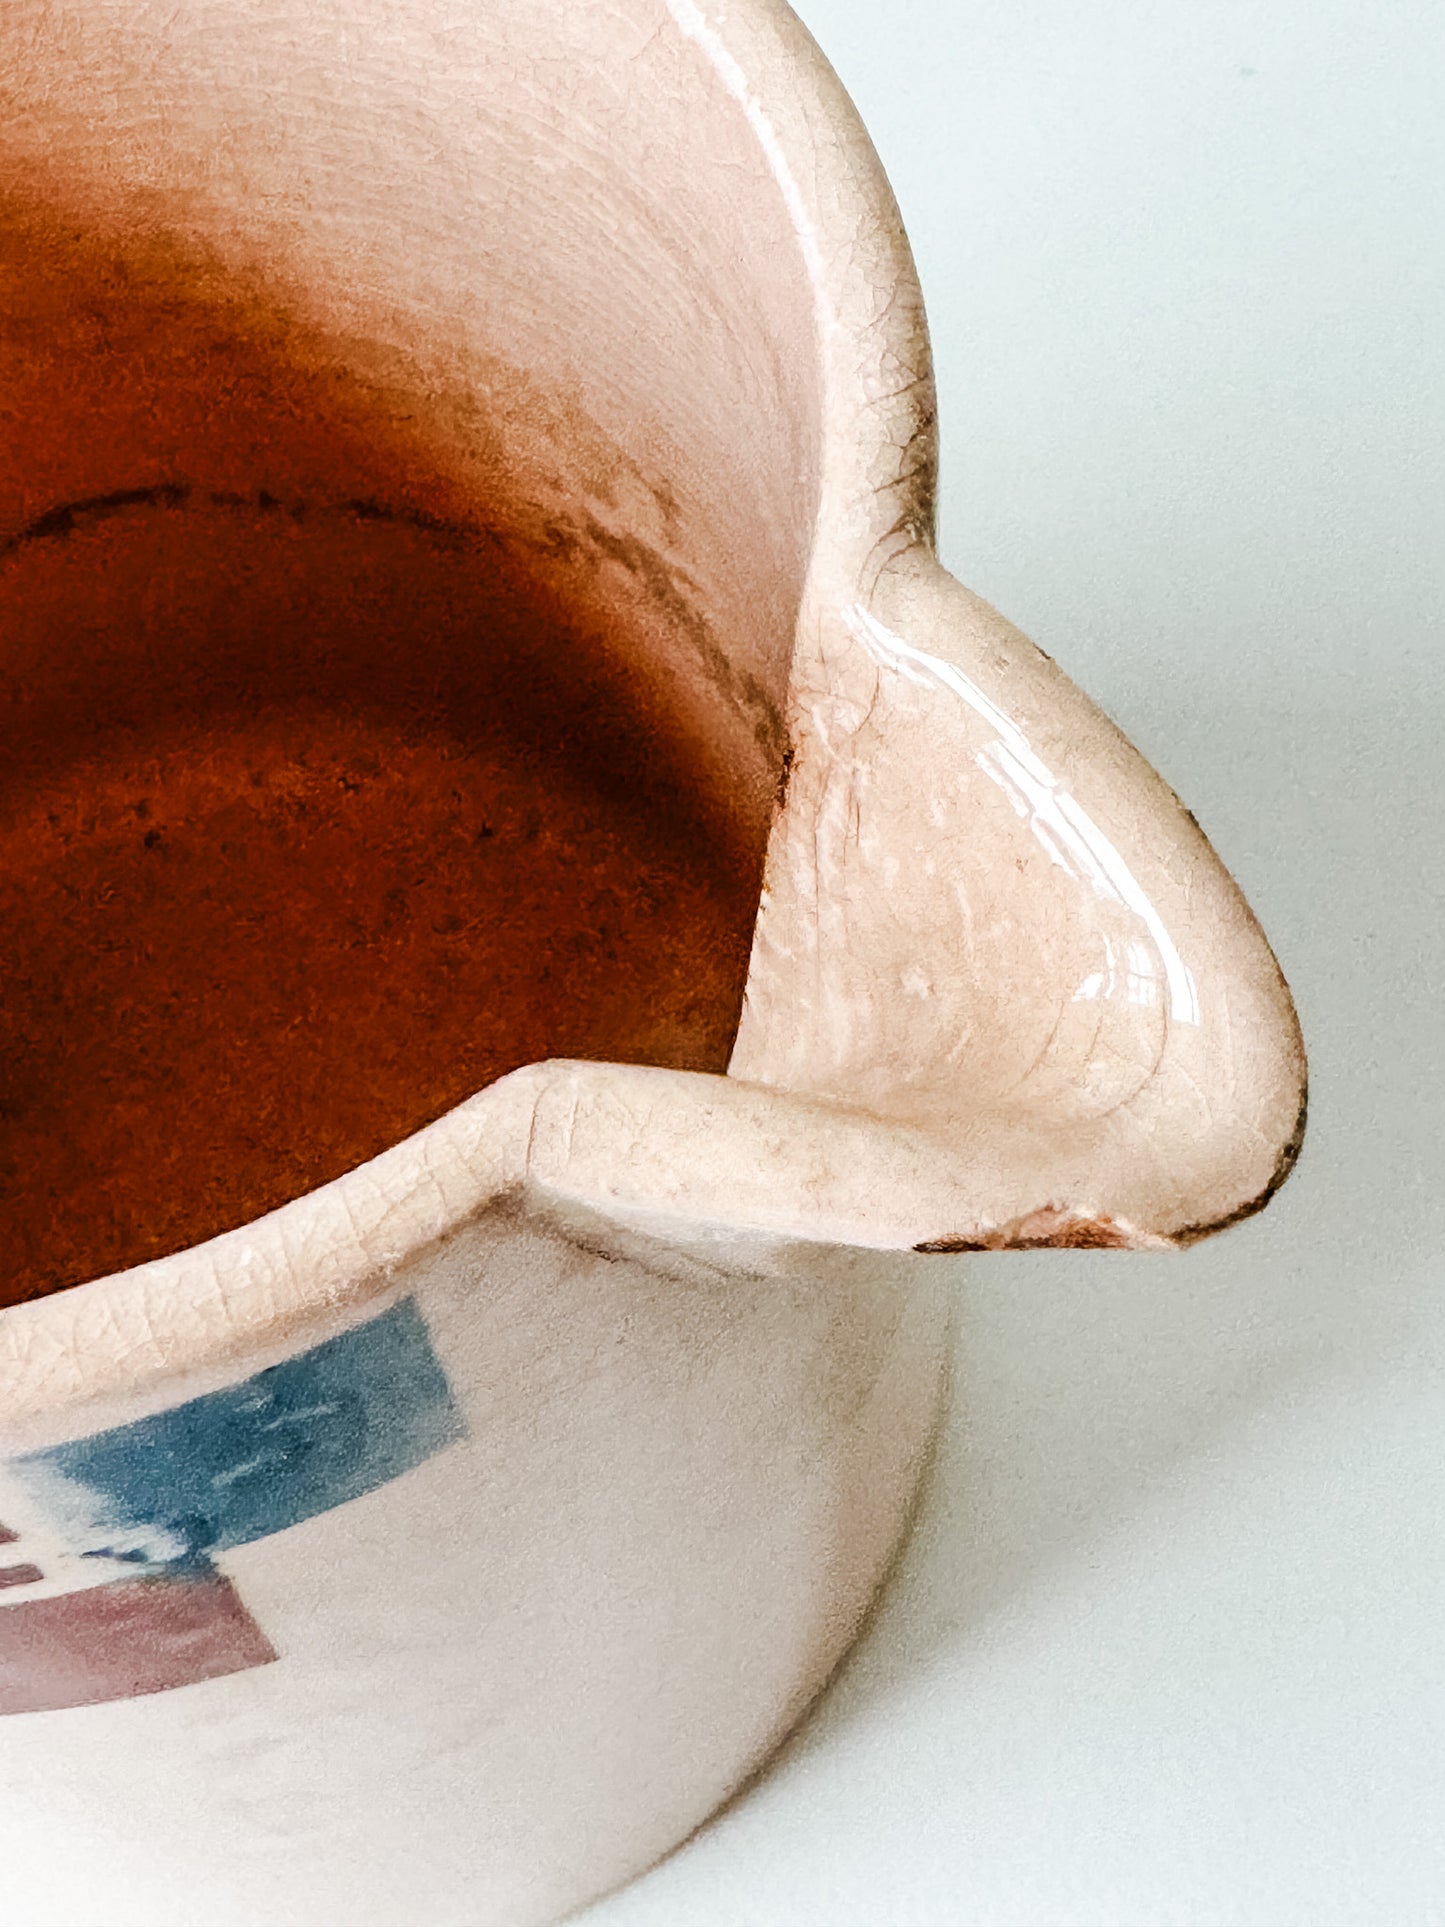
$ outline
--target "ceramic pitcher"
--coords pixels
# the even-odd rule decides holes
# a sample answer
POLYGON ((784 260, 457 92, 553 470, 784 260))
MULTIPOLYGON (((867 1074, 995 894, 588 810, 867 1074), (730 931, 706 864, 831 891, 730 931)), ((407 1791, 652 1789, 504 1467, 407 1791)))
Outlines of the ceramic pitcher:
MULTIPOLYGON (((106 563, 117 529, 200 527, 216 617, 257 573, 254 543, 318 541, 352 590, 387 529, 432 552, 492 553, 624 677, 637 711, 667 716, 668 754, 749 877, 745 982, 716 1068, 579 1055, 523 1063, 377 1155, 251 1219, 100 1275, 84 1266, 0 1313, 0 1875, 14 1927, 534 1927, 637 1874, 697 1825, 768 1757, 845 1652, 902 1536, 940 1406, 949 1326, 942 1252, 1032 1245, 1182 1246, 1259 1208, 1299 1147, 1304 1065, 1288 992, 1250 912, 1181 802, 1045 655, 943 571, 934 554, 935 410, 921 297, 888 185, 846 95, 782 0, 7 0, 0 21, 5 256, 0 261, 0 638, 19 778, 68 717, 120 712, 156 666, 122 647, 155 580, 106 563), (325 449, 295 425, 342 423, 325 449)), ((173 1112, 130 1130, 136 1154, 161 1169, 188 1127, 183 1074, 173 1112)), ((263 1137, 281 1099, 261 1080, 244 1097, 263 1137)), ((87 1223, 83 1199, 54 1210, 56 1236, 87 1223)))

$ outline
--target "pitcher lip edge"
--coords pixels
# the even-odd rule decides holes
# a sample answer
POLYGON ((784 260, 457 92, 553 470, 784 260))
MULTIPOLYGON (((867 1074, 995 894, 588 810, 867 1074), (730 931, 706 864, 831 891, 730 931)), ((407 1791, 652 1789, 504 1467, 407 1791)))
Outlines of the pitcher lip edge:
MULTIPOLYGON (((142 1385, 204 1373, 238 1376, 263 1351, 331 1316, 353 1322, 387 1296, 396 1267, 519 1183, 532 1112, 549 1073, 545 1061, 511 1072, 370 1161, 243 1226, 159 1259, 0 1308, 0 1424, 6 1429, 142 1385), (437 1165, 455 1163, 461 1200, 438 1215, 418 1203, 437 1165), (411 1209, 414 1221, 400 1246, 380 1233, 386 1218, 411 1209), (403 1195, 374 1216, 381 1193, 399 1184, 403 1195), (272 1268, 258 1293, 257 1246, 272 1268), (54 1384, 60 1360, 69 1368, 64 1390, 54 1384), (315 1261, 318 1236, 326 1240, 324 1261, 315 1261), (477 1126, 490 1123, 482 1149, 477 1126)), ((866 230, 880 255, 894 301, 877 359, 903 352, 914 368, 913 383, 886 403, 840 389, 828 364, 829 326, 819 315, 824 472, 808 573, 861 579, 892 530, 907 531, 879 568, 908 549, 932 553, 934 423, 931 354, 916 270, 893 192, 860 115, 821 49, 786 0, 734 0, 725 23, 710 19, 690 0, 665 0, 675 26, 689 9, 705 32, 701 44, 716 68, 718 49, 736 64, 747 91, 739 106, 762 114, 777 144, 769 159, 790 167, 810 116, 828 123, 830 169, 821 143, 807 142, 809 166, 829 174, 834 222, 866 230), (881 449, 920 447, 923 463, 881 487, 853 488, 881 449), (733 49, 750 32, 760 35, 759 57, 748 72, 733 49), (863 499, 867 522, 848 538, 847 509, 863 499)), ((830 341, 859 344, 863 333, 836 313, 830 341)), ((821 309, 829 298, 800 232, 807 272, 821 309)), ((856 266, 831 293, 861 292, 864 270, 856 266)))

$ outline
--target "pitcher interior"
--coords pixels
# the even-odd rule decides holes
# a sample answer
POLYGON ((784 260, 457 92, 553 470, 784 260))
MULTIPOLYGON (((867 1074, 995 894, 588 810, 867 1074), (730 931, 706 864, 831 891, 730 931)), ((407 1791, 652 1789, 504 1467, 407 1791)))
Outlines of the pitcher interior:
POLYGON ((0 25, 0 974, 0 1181, 8 1233, 4 1304, 184 1249, 341 1176, 520 1064, 562 1055, 723 1070, 739 1020, 768 832, 784 766, 786 684, 817 499, 818 387, 812 295, 785 208, 744 111, 660 5, 451 7, 303 0, 288 9, 8 0, 0 25))

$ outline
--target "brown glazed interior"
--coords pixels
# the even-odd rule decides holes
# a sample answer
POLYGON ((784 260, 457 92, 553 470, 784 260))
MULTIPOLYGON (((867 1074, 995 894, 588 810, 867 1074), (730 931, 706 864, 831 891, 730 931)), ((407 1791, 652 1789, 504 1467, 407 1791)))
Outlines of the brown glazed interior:
MULTIPOLYGON (((723 1071, 737 1027, 783 741, 777 696, 727 651, 727 613, 685 566, 687 507, 670 478, 622 454, 580 407, 534 402, 525 372, 510 377, 505 432, 473 424, 470 459, 450 459, 438 383, 407 385, 396 356, 363 362, 163 223, 131 224, 94 200, 22 188, 0 203, 0 652, 0 1182, 6 1234, 0 1305, 163 1256, 247 1222, 368 1160, 511 1069, 547 1057, 601 1058, 723 1071), (537 490, 507 451, 526 442, 527 408, 584 479, 537 490), (674 553, 629 531, 627 491, 639 478, 674 553)), ((771 659, 785 665, 797 580, 753 612, 771 659)))

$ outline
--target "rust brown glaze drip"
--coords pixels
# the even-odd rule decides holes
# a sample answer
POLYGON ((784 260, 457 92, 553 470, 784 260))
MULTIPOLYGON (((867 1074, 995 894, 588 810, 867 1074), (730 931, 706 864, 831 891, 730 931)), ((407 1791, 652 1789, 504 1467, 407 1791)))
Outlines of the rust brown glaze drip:
POLYGON ((917 1244, 912 1249, 921 1254, 981 1253, 1008 1250, 1078 1249, 1163 1249, 1172 1247, 1174 1240, 1144 1233, 1105 1214, 1084 1215, 1058 1205, 1049 1205, 999 1226, 978 1233, 949 1235, 917 1244))
POLYGON ((12 1303, 181 1249, 275 1208, 376 1155, 514 1067, 554 1055, 724 1069, 740 1013, 767 825, 736 819, 689 780, 689 746, 626 667, 628 646, 582 589, 574 602, 506 531, 505 503, 461 502, 391 405, 291 355, 279 321, 157 246, 95 235, 43 208, 0 209, 0 1181, 5 1231, 0 1303, 12 1303))

